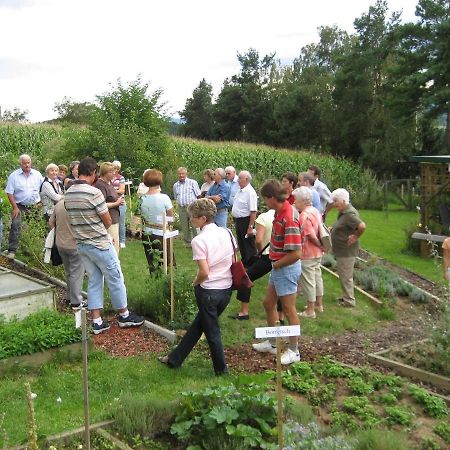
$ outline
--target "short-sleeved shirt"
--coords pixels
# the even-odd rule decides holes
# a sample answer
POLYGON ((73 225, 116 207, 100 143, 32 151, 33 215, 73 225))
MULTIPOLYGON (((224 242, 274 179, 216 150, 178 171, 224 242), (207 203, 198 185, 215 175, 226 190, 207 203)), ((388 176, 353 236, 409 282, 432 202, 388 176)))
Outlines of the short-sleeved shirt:
POLYGON ((114 189, 118 190, 120 186, 120 184, 124 184, 125 183, 125 179, 123 175, 119 173, 116 173, 115 178, 111 183, 114 188, 114 189))
POLYGON ((210 188, 207 193, 207 196, 211 196, 220 195, 221 199, 220 203, 216 203, 216 208, 219 209, 228 208, 230 205, 229 201, 230 195, 230 185, 223 180, 219 183, 215 182, 210 188))
POLYGON ((246 186, 238 190, 234 198, 234 201, 232 205, 232 213, 233 217, 238 218, 249 217, 251 212, 257 212, 257 200, 258 198, 256 192, 252 186, 249 184, 246 186))
POLYGON ((140 207, 141 215, 144 221, 144 226, 143 230, 144 234, 150 234, 161 235, 163 234, 162 225, 157 217, 162 215, 163 211, 170 211, 173 207, 172 203, 168 195, 161 193, 156 194, 146 195, 141 196, 141 202, 140 207))
MULTIPOLYGON (((94 186, 101 191, 105 199, 106 203, 112 203, 118 201, 119 195, 113 185, 99 178, 95 183, 94 186)), ((112 224, 117 224, 120 220, 120 211, 118 206, 108 209, 112 220, 112 224)))
POLYGON ((356 209, 350 204, 343 212, 339 213, 336 223, 332 226, 331 235, 333 254, 337 257, 355 257, 358 255, 359 247, 359 239, 353 244, 349 246, 347 242, 350 235, 354 234, 358 227, 362 222, 356 209))
POLYGON ((319 239, 319 224, 323 221, 319 212, 314 206, 309 206, 301 212, 300 217, 302 229, 302 260, 307 260, 317 258, 323 256, 323 249, 309 240, 309 235, 319 239))
POLYGON ((238 181, 239 178, 236 174, 234 178, 232 181, 227 180, 226 182, 230 187, 230 191, 229 202, 230 206, 233 206, 235 197, 240 188, 238 181))
POLYGON ((64 200, 61 200, 55 205, 52 217, 55 221, 56 227, 56 240, 55 240, 57 247, 70 250, 76 250, 76 241, 74 233, 71 227, 66 209, 64 200))
POLYGON ((318 192, 312 187, 311 186, 312 198, 312 206, 318 210, 320 213, 322 208, 321 206, 320 197, 320 196, 318 192))
POLYGON ((261 245, 263 249, 267 246, 262 253, 264 255, 269 255, 269 246, 266 245, 270 243, 272 231, 272 227, 275 214, 275 210, 271 209, 269 211, 262 213, 256 218, 255 223, 260 225, 264 227, 264 233, 261 245))
POLYGON ((42 175, 34 169, 30 169, 30 172, 26 176, 21 167, 10 174, 8 178, 5 190, 6 193, 14 196, 16 203, 26 206, 30 206, 40 202, 40 188, 43 181, 42 175))
POLYGON ((88 244, 104 250, 110 248, 110 238, 100 216, 108 212, 108 210, 105 199, 101 191, 83 180, 76 180, 68 190, 65 195, 65 204, 71 226, 76 238, 77 244, 88 244))
POLYGON ((204 226, 198 235, 192 239, 191 243, 193 254, 193 261, 206 260, 209 268, 208 278, 200 285, 206 289, 227 289, 231 287, 232 283, 232 277, 230 268, 233 261, 233 255, 234 251, 232 241, 232 237, 226 228, 218 227, 215 223, 211 223, 204 226))
POLYGON ((196 200, 201 193, 200 189, 196 180, 186 178, 183 182, 177 181, 173 186, 174 197, 178 205, 182 207, 186 207, 196 200))
POLYGON ((272 228, 271 241, 269 254, 269 258, 273 261, 281 260, 289 251, 301 250, 301 232, 299 212, 286 200, 285 200, 279 212, 275 215, 272 228))

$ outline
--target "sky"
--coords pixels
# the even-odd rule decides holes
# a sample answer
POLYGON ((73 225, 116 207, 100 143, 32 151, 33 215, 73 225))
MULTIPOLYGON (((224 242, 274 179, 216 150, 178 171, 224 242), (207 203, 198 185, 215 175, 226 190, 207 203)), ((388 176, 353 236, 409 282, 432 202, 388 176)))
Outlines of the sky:
MULTIPOLYGON (((167 113, 176 117, 203 77, 212 85, 215 96, 219 93, 225 79, 239 72, 239 64, 236 57, 237 52, 244 53, 250 48, 256 49, 262 56, 276 51, 276 58, 287 65, 298 56, 302 47, 318 40, 317 27, 334 24, 351 33, 354 19, 367 12, 373 0, 181 0, 0 0, 0 106, 2 111, 16 107, 27 111, 31 123, 56 118, 53 106, 67 96, 78 102, 95 102, 95 96, 108 92, 119 77, 125 84, 141 74, 142 80, 150 82, 150 90, 162 89, 167 113)), ((403 11, 402 22, 414 21, 416 0, 387 0, 391 11, 403 11)))

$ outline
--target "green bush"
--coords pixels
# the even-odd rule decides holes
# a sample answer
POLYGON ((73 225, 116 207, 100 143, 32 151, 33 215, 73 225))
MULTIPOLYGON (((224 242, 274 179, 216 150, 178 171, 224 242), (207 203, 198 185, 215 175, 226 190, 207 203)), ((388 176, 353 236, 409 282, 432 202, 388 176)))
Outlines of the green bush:
POLYGON ((447 405, 444 400, 436 396, 431 394, 424 389, 414 384, 409 384, 409 393, 419 404, 423 405, 426 413, 431 417, 438 418, 442 418, 448 415, 448 409, 447 405))
POLYGON ((386 415, 387 414, 386 418, 386 422, 391 425, 397 424, 407 426, 411 426, 415 415, 413 412, 406 408, 399 406, 389 406, 385 408, 386 415))
POLYGON ((407 440, 407 436, 403 433, 397 431, 381 430, 370 429, 361 431, 354 435, 356 441, 355 450, 410 450, 410 445, 407 440))
POLYGON ((436 434, 442 438, 446 443, 450 445, 450 424, 445 422, 441 422, 437 424, 436 424, 433 430, 436 434))
POLYGON ((31 314, 21 321, 15 320, 0 322, 0 359, 29 354, 81 341, 81 330, 75 328, 74 317, 72 314, 62 314, 52 310, 44 309, 36 313, 31 314))
POLYGON ((409 294, 409 297, 412 302, 418 304, 423 304, 428 303, 431 299, 431 298, 427 293, 422 290, 415 287, 412 287, 412 288, 409 294))

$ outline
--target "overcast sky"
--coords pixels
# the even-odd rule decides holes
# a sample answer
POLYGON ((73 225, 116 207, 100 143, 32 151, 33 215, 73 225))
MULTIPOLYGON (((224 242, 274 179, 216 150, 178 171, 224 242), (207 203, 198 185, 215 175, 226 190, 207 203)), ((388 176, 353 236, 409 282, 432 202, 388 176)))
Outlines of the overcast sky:
MULTIPOLYGON (((244 52, 253 46, 262 55, 273 52, 283 62, 289 62, 298 55, 302 46, 318 40, 317 27, 335 24, 349 32, 353 32, 353 20, 368 10, 375 0, 185 0, 0 0, 0 105, 3 110, 18 107, 29 111, 29 119, 34 122, 54 118, 53 105, 67 95, 77 101, 95 101, 95 95, 107 92, 110 84, 120 78, 125 82, 132 80, 140 73, 144 81, 150 81, 152 89, 163 88, 169 114, 176 116, 203 77, 213 85, 215 95, 219 92, 225 78, 238 72, 237 52, 244 52)), ((417 0, 387 0, 391 10, 403 10, 403 21, 413 21, 417 0)))

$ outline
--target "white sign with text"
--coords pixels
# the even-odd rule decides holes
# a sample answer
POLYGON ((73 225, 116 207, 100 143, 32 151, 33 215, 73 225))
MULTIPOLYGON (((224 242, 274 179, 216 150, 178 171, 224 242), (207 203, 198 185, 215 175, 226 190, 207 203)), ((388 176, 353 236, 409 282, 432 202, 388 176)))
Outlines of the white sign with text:
POLYGON ((301 332, 300 331, 300 325, 293 325, 291 326, 267 327, 255 328, 255 337, 258 339, 264 339, 281 337, 300 336, 301 332))

